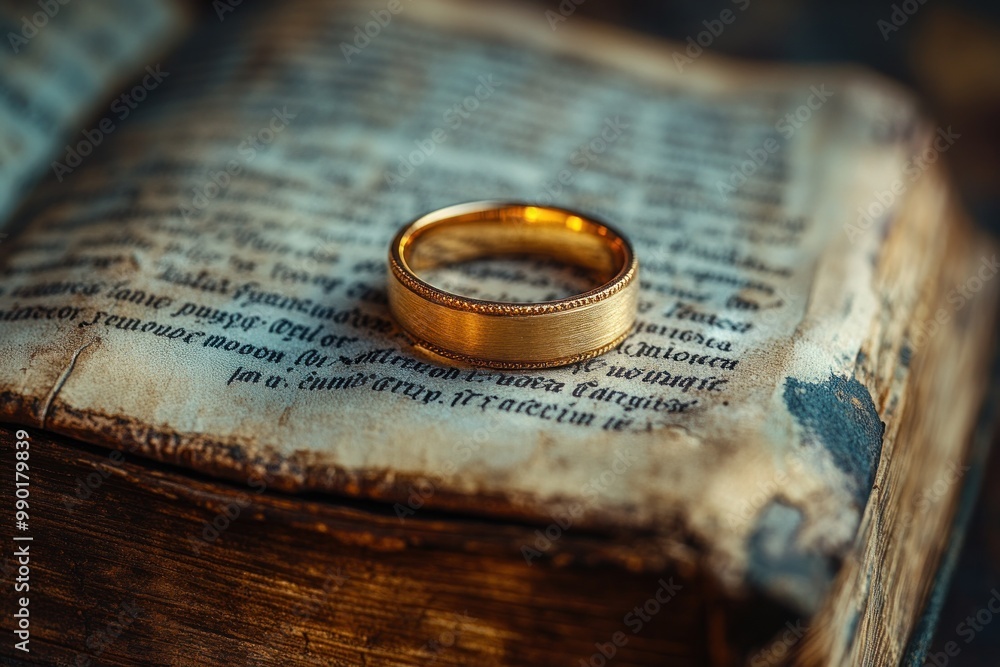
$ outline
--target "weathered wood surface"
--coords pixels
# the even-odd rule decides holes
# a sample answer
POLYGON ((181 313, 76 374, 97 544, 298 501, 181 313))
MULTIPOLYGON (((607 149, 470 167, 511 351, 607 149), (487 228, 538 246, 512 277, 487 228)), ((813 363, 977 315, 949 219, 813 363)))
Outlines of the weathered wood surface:
MULTIPOLYGON (((714 637, 725 625, 706 602, 706 587, 692 572, 627 572, 608 556, 613 537, 566 530, 542 559, 526 564, 520 548, 535 541, 535 526, 490 522, 419 511, 401 522, 390 506, 293 497, 265 489, 257 481, 243 488, 203 479, 124 453, 120 455, 36 431, 30 432, 31 652, 26 658, 11 646, 12 615, 4 613, 1 655, 49 664, 276 665, 579 665, 620 632, 628 642, 616 651, 614 665, 694 665, 708 661, 708 618, 714 618, 714 637), (661 580, 682 586, 667 604, 647 602, 662 589, 661 580), (632 611, 637 605, 660 609, 644 621, 632 611)), ((0 427, 0 460, 14 461, 14 427, 0 427)), ((13 508, 13 483, 3 480, 0 507, 13 508)), ((12 527, 4 527, 3 566, 10 567, 12 527)), ((717 644, 716 657, 735 656, 717 644)))

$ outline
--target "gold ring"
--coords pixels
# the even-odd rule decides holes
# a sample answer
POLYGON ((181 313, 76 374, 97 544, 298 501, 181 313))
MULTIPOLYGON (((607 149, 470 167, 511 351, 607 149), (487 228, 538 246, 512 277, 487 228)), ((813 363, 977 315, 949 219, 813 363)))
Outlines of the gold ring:
POLYGON ((638 263, 629 241, 610 225, 568 210, 520 203, 482 201, 446 207, 423 216, 403 227, 391 242, 388 265, 388 298, 390 310, 403 330, 421 347, 438 355, 472 365, 503 369, 522 369, 561 366, 594 357, 614 348, 627 336, 633 325, 638 301, 638 263), (491 301, 464 297, 435 287, 418 277, 417 272, 480 258, 508 255, 543 255, 593 271, 602 284, 586 292, 563 299, 530 303, 491 301))

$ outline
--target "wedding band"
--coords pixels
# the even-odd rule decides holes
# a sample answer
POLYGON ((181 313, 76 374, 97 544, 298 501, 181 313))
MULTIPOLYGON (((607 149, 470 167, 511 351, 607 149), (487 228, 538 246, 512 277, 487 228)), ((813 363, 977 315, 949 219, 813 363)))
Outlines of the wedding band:
POLYGON ((629 241, 610 225, 568 210, 520 203, 482 201, 446 207, 423 216, 403 227, 393 239, 388 258, 388 305, 398 324, 418 345, 438 355, 467 364, 502 369, 525 369, 561 366, 600 355, 618 345, 633 327, 638 299, 638 264, 629 241), (439 289, 417 276, 419 272, 475 259, 513 255, 542 255, 591 270, 602 282, 596 288, 568 298, 530 303, 491 301, 469 298, 439 289))

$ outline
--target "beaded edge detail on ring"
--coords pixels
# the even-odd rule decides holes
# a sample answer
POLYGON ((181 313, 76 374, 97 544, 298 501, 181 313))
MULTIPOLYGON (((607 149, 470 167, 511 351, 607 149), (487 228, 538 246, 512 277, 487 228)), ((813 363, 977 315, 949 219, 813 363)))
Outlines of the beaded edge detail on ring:
POLYGON ((630 336, 634 326, 614 340, 599 348, 560 359, 545 361, 499 361, 470 356, 449 350, 424 340, 405 329, 406 335, 413 339, 416 345, 447 359, 464 363, 470 366, 491 368, 498 370, 528 370, 550 368, 568 365, 600 356, 614 349, 630 336))
POLYGON ((555 301, 522 304, 514 303, 490 302, 450 294, 415 278, 403 268, 390 253, 389 262, 393 275, 402 285, 426 300, 457 310, 489 315, 523 316, 534 315, 541 315, 571 310, 605 300, 629 286, 635 277, 638 266, 637 258, 633 256, 627 270, 624 274, 607 283, 581 295, 555 301))

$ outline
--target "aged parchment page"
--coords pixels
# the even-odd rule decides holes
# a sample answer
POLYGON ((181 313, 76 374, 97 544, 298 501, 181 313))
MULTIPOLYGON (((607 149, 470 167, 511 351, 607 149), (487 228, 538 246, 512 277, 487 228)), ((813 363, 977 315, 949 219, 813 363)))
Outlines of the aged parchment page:
MULTIPOLYGON (((743 67, 702 57, 678 69, 671 48, 593 28, 577 17, 552 29, 542 13, 409 2, 375 31, 370 7, 299 0, 259 10, 247 7, 225 20, 230 35, 187 59, 122 133, 62 183, 40 191, 19 214, 27 230, 11 241, 0 265, 0 416, 239 480, 263 474, 273 488, 321 490, 392 501, 401 513, 434 507, 598 528, 642 529, 662 536, 663 550, 694 549, 732 591, 748 583, 802 610, 815 609, 852 540, 879 460, 883 430, 881 410, 906 377, 856 374, 864 341, 906 320, 907 282, 900 281, 899 308, 884 312, 875 274, 886 217, 878 213, 856 233, 844 232, 900 172, 919 136, 909 102, 855 72, 743 67), (545 372, 503 373, 448 366, 422 357, 394 327, 384 303, 384 256, 395 229, 421 213, 448 204, 489 197, 551 202, 602 216, 628 233, 639 251, 643 292, 636 332, 616 350, 591 362, 545 372)), ((559 293, 556 281, 531 285, 534 275, 501 265, 442 276, 482 295, 559 293)), ((545 555, 542 543, 524 551, 528 560, 545 555)))
MULTIPOLYGON (((110 136, 135 108, 131 86, 111 92, 145 66, 155 67, 168 45, 175 40, 188 19, 177 3, 166 0, 89 0, 85 2, 10 2, 0 5, 0 33, 4 39, 0 52, 0 183, 0 231, 8 214, 24 197, 28 189, 47 167, 55 178, 67 176, 110 136), (109 105, 97 111, 97 118, 90 117, 101 103, 109 105)), ((146 81, 155 86, 154 78, 146 81)))

